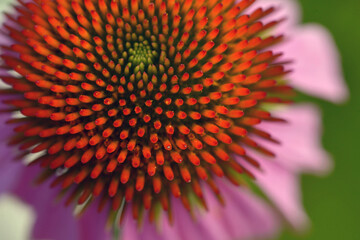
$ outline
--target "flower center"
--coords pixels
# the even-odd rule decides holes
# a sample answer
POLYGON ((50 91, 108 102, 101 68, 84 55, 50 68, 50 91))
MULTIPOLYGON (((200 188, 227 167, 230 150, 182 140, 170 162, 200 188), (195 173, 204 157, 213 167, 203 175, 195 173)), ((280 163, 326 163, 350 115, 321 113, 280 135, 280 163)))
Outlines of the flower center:
POLYGON ((201 189, 201 184, 208 184, 220 198, 220 191, 216 186, 216 177, 226 177, 232 182, 239 185, 245 174, 252 177, 251 173, 232 157, 238 155, 258 168, 258 163, 245 153, 244 147, 251 147, 269 155, 273 155, 250 138, 252 133, 271 140, 270 136, 255 127, 263 120, 277 120, 262 108, 261 103, 279 103, 284 102, 278 95, 286 92, 287 88, 279 85, 277 79, 285 73, 284 68, 275 61, 279 56, 267 48, 280 41, 281 37, 261 38, 263 31, 277 23, 263 24, 258 20, 274 11, 260 9, 249 15, 241 14, 254 1, 154 0, 122 0, 118 1, 102 0, 79 0, 70 2, 64 1, 35 1, 21 5, 18 20, 9 19, 17 28, 7 26, 12 43, 7 49, 18 54, 3 54, 4 67, 12 69, 19 73, 20 77, 3 77, 4 82, 12 86, 12 94, 18 98, 10 98, 7 102, 15 111, 20 111, 24 116, 11 122, 18 123, 13 143, 19 144, 30 153, 42 153, 34 162, 44 167, 45 177, 56 177, 54 185, 61 184, 65 191, 73 191, 69 195, 69 202, 76 200, 80 205, 102 194, 104 201, 111 200, 113 212, 118 210, 123 199, 132 202, 134 217, 139 218, 140 209, 150 209, 153 218, 157 204, 169 211, 170 194, 180 198, 187 209, 191 209, 191 199, 197 198, 202 205, 206 206, 201 189))
POLYGON ((126 46, 130 46, 129 47, 127 51, 129 54, 129 62, 130 62, 135 66, 141 65, 140 66, 140 71, 142 71, 143 72, 148 65, 153 63, 154 60, 157 55, 157 52, 152 50, 150 45, 149 45, 148 41, 144 40, 141 39, 143 38, 139 38, 140 42, 135 42, 132 47, 130 42, 126 42, 126 46))

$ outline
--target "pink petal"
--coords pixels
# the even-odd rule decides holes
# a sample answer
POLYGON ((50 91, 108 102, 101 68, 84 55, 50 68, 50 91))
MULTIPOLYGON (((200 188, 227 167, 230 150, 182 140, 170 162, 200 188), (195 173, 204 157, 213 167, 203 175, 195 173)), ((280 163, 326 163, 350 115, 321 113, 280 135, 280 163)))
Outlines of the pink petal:
POLYGON ((123 228, 123 240, 150 240, 154 239, 190 240, 194 239, 201 240, 215 240, 222 239, 226 240, 235 239, 251 239, 261 237, 273 237, 277 231, 279 226, 277 217, 268 205, 250 192, 244 189, 233 186, 228 183, 220 180, 218 183, 225 201, 225 206, 222 206, 209 189, 204 186, 204 194, 208 204, 208 211, 197 209, 194 205, 195 219, 191 218, 189 213, 183 207, 179 199, 173 199, 172 204, 174 221, 171 227, 166 216, 162 216, 158 229, 145 218, 145 222, 140 230, 137 230, 136 223, 132 218, 128 212, 126 216, 126 222, 123 228))
POLYGON ((280 211, 293 227, 299 230, 303 230, 307 228, 309 221, 303 208, 301 190, 299 187, 299 182, 298 175, 284 167, 280 164, 276 162, 266 161, 261 161, 263 172, 255 171, 251 171, 255 174, 257 181, 258 185, 262 188, 264 192, 273 202, 280 211))
POLYGON ((169 239, 174 240, 189 240, 196 239, 200 240, 204 239, 211 240, 217 240, 207 231, 206 226, 200 224, 190 217, 189 213, 184 208, 181 204, 179 199, 172 199, 173 217, 174 223, 171 225, 165 213, 162 215, 157 227, 156 227, 154 223, 150 223, 148 219, 148 215, 146 213, 144 217, 144 222, 141 228, 136 227, 137 222, 133 220, 129 210, 127 211, 126 216, 126 221, 123 227, 123 231, 122 240, 165 240, 169 239))
POLYGON ((258 0, 247 12, 249 13, 259 7, 265 9, 270 6, 274 6, 278 9, 273 13, 262 20, 266 22, 274 20, 278 20, 286 17, 286 20, 273 29, 273 34, 284 34, 286 39, 283 43, 276 47, 276 50, 282 52, 285 60, 292 60, 294 63, 288 66, 294 71, 287 76, 292 85, 296 88, 309 94, 335 102, 340 102, 345 101, 348 97, 348 90, 345 83, 342 72, 340 58, 336 45, 330 33, 322 26, 315 24, 300 25, 301 15, 301 8, 296 0, 258 0))
POLYGON ((262 19, 266 24, 271 21, 285 19, 285 20, 278 25, 272 30, 272 34, 287 34, 287 31, 291 29, 295 26, 300 22, 301 12, 301 8, 296 0, 257 0, 247 11, 247 13, 250 13, 258 8, 267 9, 271 7, 275 7, 275 11, 268 16, 262 19))
POLYGON ((121 226, 121 236, 120 238, 124 240, 140 240, 144 239, 151 240, 166 240, 165 236, 164 235, 160 235, 156 228, 152 225, 155 223, 149 223, 147 214, 145 214, 144 219, 144 225, 143 229, 140 230, 137 225, 137 221, 133 219, 132 214, 131 216, 130 211, 127 211, 125 216, 124 225, 121 226))
POLYGON ((205 188, 204 194, 208 204, 209 211, 207 213, 200 215, 199 222, 204 225, 208 226, 208 230, 215 239, 246 239, 269 238, 275 236, 279 228, 279 223, 276 215, 268 204, 263 201, 263 200, 247 189, 235 186, 223 179, 220 179, 216 182, 225 201, 225 206, 221 205, 209 189, 205 188))
MULTIPOLYGON (((273 143, 258 137, 253 138, 261 145, 274 152, 277 156, 275 160, 277 162, 294 172, 310 172, 320 174, 328 173, 332 168, 332 163, 331 158, 322 146, 321 139, 322 134, 321 117, 319 110, 315 106, 308 104, 302 104, 275 111, 273 115, 280 118, 285 119, 288 123, 262 122, 258 127, 258 128, 271 134, 280 144, 273 143)), ((260 158, 271 161, 275 161, 272 159, 268 159, 264 156, 260 158)))
POLYGON ((39 167, 25 167, 22 175, 18 176, 18 185, 13 191, 19 198, 33 207, 36 214, 36 220, 32 235, 36 239, 51 239, 55 240, 70 239, 78 239, 79 237, 78 229, 73 216, 71 208, 66 208, 61 204, 55 202, 56 192, 54 189, 49 189, 48 184, 38 185, 34 186, 33 182, 39 171, 39 167))
POLYGON ((295 28, 289 32, 289 40, 280 46, 280 50, 284 53, 287 59, 291 59, 295 62, 291 66, 293 72, 287 76, 291 81, 290 83, 295 87, 309 94, 335 102, 340 102, 346 100, 348 96, 348 91, 342 74, 340 58, 337 48, 332 37, 328 31, 320 25, 312 24, 308 24, 295 28))
MULTIPOLYGON (((19 174, 21 173, 23 166, 21 162, 16 162, 13 160, 18 153, 15 148, 9 147, 7 143, 13 131, 11 127, 5 123, 10 117, 10 113, 0 113, 0 126, 2 126, 1 130, 0 139, 0 151, 1 155, 0 160, 0 193, 7 191, 12 188, 19 174)), ((2 103, 3 99, 3 96, 0 96, 0 109, 4 109, 8 107, 2 103)))
POLYGON ((97 210, 98 202, 99 201, 96 201, 86 209, 83 215, 76 219, 76 223, 78 224, 80 238, 78 239, 85 240, 110 240, 112 239, 110 230, 106 228, 106 223, 108 215, 107 211, 103 211, 99 213, 97 210))
MULTIPOLYGON (((0 194, 1 194, 8 191, 12 189, 16 183, 19 174, 21 174, 24 167, 20 162, 14 162, 11 157, 9 157, 10 159, 2 157, 3 159, 0 160, 0 194)), ((3 155, 4 156, 9 156, 9 149, 7 148, 0 147, 0 151, 3 155)))
POLYGON ((299 173, 304 172, 324 173, 329 171, 332 165, 326 152, 322 149, 320 137, 321 136, 320 119, 319 113, 317 109, 310 105, 301 105, 287 108, 280 111, 275 115, 287 119, 290 123, 260 123, 259 128, 268 132, 278 139, 282 143, 278 145, 253 137, 256 141, 276 154, 276 158, 269 158, 251 149, 247 149, 247 153, 259 161, 262 170, 258 170, 248 164, 243 160, 238 157, 238 161, 245 165, 255 175, 258 184, 290 223, 296 228, 301 229, 307 228, 308 220, 303 208, 301 200, 301 191, 299 187, 298 177, 299 173))
POLYGON ((34 185, 33 182, 40 170, 37 166, 25 167, 22 175, 18 176, 18 186, 12 191, 24 201, 33 207, 37 217, 33 231, 33 235, 34 239, 71 240, 96 240, 100 239, 109 240, 111 239, 109 233, 105 231, 105 219, 104 214, 100 214, 95 211, 96 207, 92 209, 88 209, 89 212, 85 212, 84 216, 78 220, 73 215, 73 206, 65 207, 63 201, 56 201, 57 194, 59 193, 60 189, 54 188, 55 189, 50 188, 48 182, 40 185, 34 185))

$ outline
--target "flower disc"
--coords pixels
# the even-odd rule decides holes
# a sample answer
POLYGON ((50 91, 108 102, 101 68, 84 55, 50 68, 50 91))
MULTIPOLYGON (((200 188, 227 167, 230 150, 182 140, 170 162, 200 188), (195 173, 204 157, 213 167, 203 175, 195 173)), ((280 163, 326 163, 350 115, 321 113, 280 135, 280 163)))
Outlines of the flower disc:
POLYGON ((265 37, 264 31, 278 23, 274 22, 263 24, 260 20, 274 9, 258 9, 249 15, 243 13, 254 1, 212 0, 120 0, 116 1, 102 0, 50 1, 34 0, 26 3, 20 0, 16 16, 9 16, 5 26, 9 34, 11 44, 4 46, 3 63, 2 67, 18 73, 1 77, 12 88, 1 93, 11 95, 6 102, 11 107, 10 111, 20 111, 23 115, 10 121, 17 124, 15 130, 16 134, 11 143, 20 145, 25 154, 41 153, 31 164, 39 164, 45 169, 40 181, 50 177, 55 177, 53 185, 60 184, 64 190, 70 190, 68 204, 74 200, 81 204, 102 195, 101 208, 109 200, 114 211, 118 210, 123 199, 132 203, 134 217, 138 218, 142 208, 154 210, 159 203, 165 210, 169 209, 170 196, 180 197, 185 207, 190 210, 192 195, 205 205, 200 185, 206 182, 221 199, 219 190, 216 186, 215 177, 225 177, 235 184, 239 184, 239 175, 253 175, 234 159, 232 155, 239 155, 257 168, 259 164, 245 153, 244 146, 252 147, 268 155, 273 155, 251 139, 251 133, 272 140, 268 134, 255 128, 262 120, 279 121, 262 108, 261 103, 275 103, 288 102, 276 96, 290 91, 288 87, 279 85, 278 78, 285 74, 283 66, 276 61, 280 54, 275 54, 268 48, 279 42, 283 37, 265 37))

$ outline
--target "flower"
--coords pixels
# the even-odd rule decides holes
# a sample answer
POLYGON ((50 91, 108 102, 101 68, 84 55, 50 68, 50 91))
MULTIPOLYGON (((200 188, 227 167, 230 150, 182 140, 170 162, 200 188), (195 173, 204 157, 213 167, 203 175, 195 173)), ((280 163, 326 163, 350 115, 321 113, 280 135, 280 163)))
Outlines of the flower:
MULTIPOLYGON (((278 20, 270 21, 274 9, 264 7, 265 11, 247 9, 255 1, 209 1, 206 6, 203 1, 166 2, 142 0, 120 1, 67 1, 34 1, 23 4, 18 10, 17 25, 11 15, 5 26, 9 34, 2 57, 5 69, 14 69, 18 75, 6 70, 1 78, 13 88, 3 91, 1 96, 14 112, 21 111, 23 117, 14 117, 7 123, 15 124, 16 134, 10 142, 21 146, 21 156, 39 152, 29 167, 21 167, 19 162, 11 164, 5 160, 3 169, 10 173, 8 189, 35 207, 39 217, 33 234, 38 238, 67 239, 110 239, 110 233, 104 230, 107 217, 113 223, 117 213, 121 215, 121 235, 123 239, 191 239, 196 238, 223 239, 264 237, 275 234, 280 224, 280 216, 266 200, 255 194, 252 187, 235 187, 229 183, 255 185, 248 178, 256 177, 258 185, 276 208, 295 227, 304 227, 307 220, 302 210, 297 185, 297 175, 304 171, 322 171, 329 167, 328 157, 319 144, 320 126, 317 110, 310 106, 264 107, 266 103, 287 103, 293 91, 281 81, 286 72, 277 52, 265 51, 280 41, 281 37, 267 37, 263 31, 276 25, 278 20), (62 207, 52 201, 59 192, 66 196, 68 205, 76 200, 85 210, 81 219, 77 220, 72 217, 72 209, 62 207), (49 178, 53 180, 51 190, 46 182, 39 186, 28 185, 35 179, 42 182, 49 178), (95 212, 99 201, 104 210, 100 213, 95 212), (162 207, 169 214, 158 214, 158 206, 162 207), (237 15, 247 10, 251 15, 237 15), (282 145, 272 143, 279 141, 282 145)), ((293 85, 307 91, 306 86, 314 85, 311 93, 337 100, 344 98, 346 94, 338 74, 318 90, 316 84, 304 84, 304 78, 299 77, 304 68, 295 65, 293 85)), ((297 60, 306 52, 296 52, 291 40, 275 48, 297 60)), ((299 38, 302 32, 284 28, 283 32, 299 38)), ((11 149, 4 147, 10 156, 14 154, 11 149)))

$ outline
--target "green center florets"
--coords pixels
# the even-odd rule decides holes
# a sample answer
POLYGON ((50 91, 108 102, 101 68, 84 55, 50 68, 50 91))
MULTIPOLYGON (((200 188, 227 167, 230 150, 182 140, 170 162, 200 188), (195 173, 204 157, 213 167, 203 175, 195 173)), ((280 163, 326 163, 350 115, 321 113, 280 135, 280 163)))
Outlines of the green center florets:
POLYGON ((129 59, 132 63, 137 64, 144 63, 145 65, 153 63, 154 54, 152 52, 151 48, 146 40, 145 41, 138 43, 139 42, 134 43, 134 44, 133 48, 130 48, 129 51, 130 56, 129 59))
POLYGON ((154 63, 154 61, 157 55, 157 51, 153 50, 152 46, 150 45, 149 41, 140 36, 136 41, 131 40, 127 42, 126 42, 125 46, 126 46, 128 54, 128 62, 133 66, 138 66, 140 67, 140 71, 144 71, 144 68, 149 65, 154 63))

